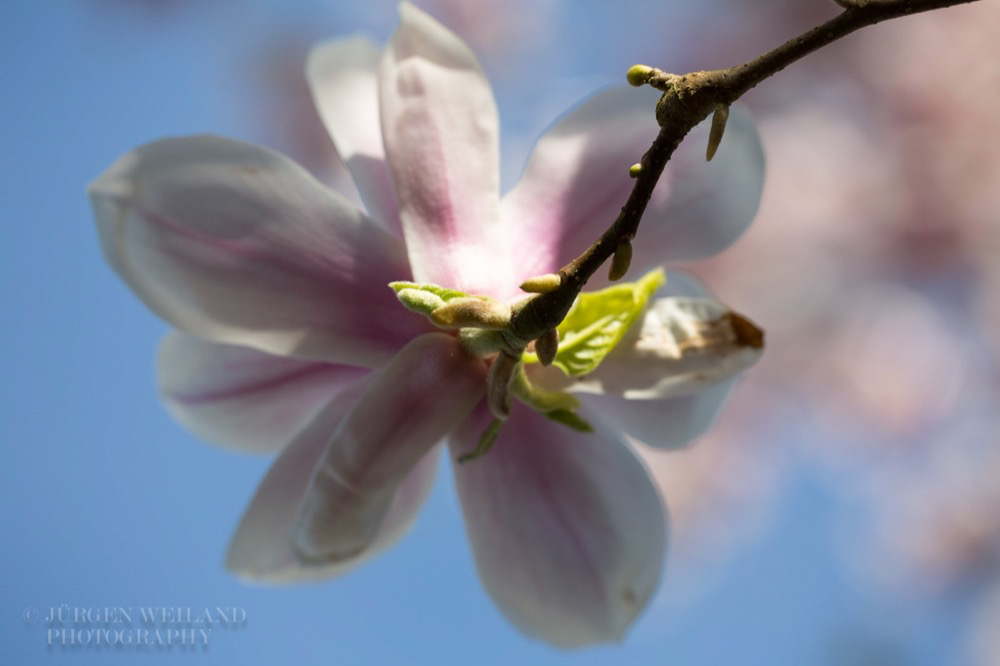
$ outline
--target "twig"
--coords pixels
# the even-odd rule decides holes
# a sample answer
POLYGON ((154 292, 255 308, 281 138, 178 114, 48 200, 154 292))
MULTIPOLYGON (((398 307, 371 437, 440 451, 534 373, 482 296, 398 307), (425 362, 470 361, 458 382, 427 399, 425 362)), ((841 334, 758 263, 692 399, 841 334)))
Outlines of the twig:
MULTIPOLYGON (((554 290, 535 296, 514 313, 509 329, 520 340, 533 340, 555 327, 562 321, 582 288, 605 261, 630 243, 636 234, 643 214, 665 165, 688 132, 716 109, 726 108, 759 83, 809 54, 861 28, 899 17, 974 2, 978 0, 836 0, 845 10, 834 18, 751 61, 728 69, 696 72, 679 76, 644 67, 641 81, 634 81, 630 71, 630 82, 648 84, 664 92, 656 107, 656 117, 661 129, 649 150, 643 155, 632 192, 617 218, 598 240, 578 257, 559 270, 560 284, 554 290)), ((624 274, 619 265, 616 274, 624 274)))

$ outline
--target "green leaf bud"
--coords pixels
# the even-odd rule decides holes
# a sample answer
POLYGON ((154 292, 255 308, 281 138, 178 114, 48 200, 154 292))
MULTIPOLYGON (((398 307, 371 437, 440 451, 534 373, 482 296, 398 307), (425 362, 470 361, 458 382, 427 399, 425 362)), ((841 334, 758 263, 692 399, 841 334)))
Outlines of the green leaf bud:
POLYGON ((647 83, 650 77, 653 72, 653 68, 645 65, 636 64, 629 69, 626 76, 629 84, 636 87, 641 86, 647 83))

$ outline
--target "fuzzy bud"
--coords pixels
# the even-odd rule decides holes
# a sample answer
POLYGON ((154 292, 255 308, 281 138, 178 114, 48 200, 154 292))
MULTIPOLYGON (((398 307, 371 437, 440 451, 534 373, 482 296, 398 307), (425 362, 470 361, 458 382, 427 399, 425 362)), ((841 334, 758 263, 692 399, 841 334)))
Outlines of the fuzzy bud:
POLYGON ((468 327, 490 329, 501 329, 509 326, 511 315, 510 307, 496 300, 465 297, 453 299, 431 312, 430 319, 435 325, 446 328, 461 328, 468 327))
POLYGON ((552 292, 561 286, 561 277, 557 274, 551 273, 530 278, 526 280, 520 285, 520 289, 526 292, 543 294, 552 292))
POLYGON ((445 305, 445 301, 439 296, 433 293, 418 289, 406 288, 401 290, 397 293, 397 297, 402 304, 409 310, 421 314, 427 314, 445 305))

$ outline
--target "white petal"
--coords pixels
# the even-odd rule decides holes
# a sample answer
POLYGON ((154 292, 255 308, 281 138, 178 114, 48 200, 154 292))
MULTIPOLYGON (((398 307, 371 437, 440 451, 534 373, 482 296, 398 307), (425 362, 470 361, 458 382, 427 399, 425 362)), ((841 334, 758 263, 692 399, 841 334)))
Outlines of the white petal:
POLYGON ((511 280, 505 244, 499 222, 499 189, 498 116, 491 90, 474 55, 460 39, 410 3, 400 5, 402 23, 387 47, 380 69, 380 105, 385 146, 397 194, 402 223, 415 279, 471 292, 482 292, 505 298, 500 289, 510 289, 511 280))
POLYGON ((385 159, 379 116, 378 88, 376 74, 380 57, 379 49, 363 36, 325 42, 314 47, 309 54, 306 69, 307 77, 316 106, 342 160, 351 172, 365 205, 374 218, 399 236, 401 232, 395 193, 385 159))
POLYGON ((363 381, 339 395, 320 412, 315 419, 279 456, 261 483, 232 540, 225 565, 234 573, 252 580, 274 583, 287 583, 313 580, 338 575, 357 566, 379 552, 394 544, 411 526, 433 484, 439 459, 436 449, 427 453, 400 485, 385 516, 370 546, 353 557, 336 563, 321 564, 302 561, 292 546, 291 528, 314 470, 333 433, 370 382, 363 381))
POLYGON ((545 388, 576 393, 609 425, 650 446, 663 449, 675 449, 687 445, 711 427, 740 375, 762 356, 763 334, 750 323, 707 295, 707 290, 691 276, 671 273, 666 286, 660 293, 672 295, 656 299, 644 315, 594 372, 572 380, 555 367, 528 366, 530 379, 545 388))
POLYGON ((610 426, 651 447, 664 450, 673 450, 683 448, 707 432, 716 421, 737 380, 731 379, 711 384, 696 392, 681 396, 651 399, 627 399, 618 394, 581 395, 583 402, 592 408, 599 418, 610 426))
POLYGON ((182 331, 210 340, 253 347, 273 354, 291 354, 359 365, 377 366, 428 326, 399 306, 387 283, 409 274, 401 242, 377 227, 293 162, 267 149, 216 137, 205 136, 163 140, 142 147, 122 157, 89 187, 106 258, 119 274, 152 309, 182 331))
POLYGON ((418 338, 405 347, 382 371, 340 425, 317 464, 296 520, 294 544, 303 558, 320 562, 335 562, 350 559, 369 548, 384 519, 398 486, 418 461, 466 417, 485 392, 486 363, 465 353, 454 337, 436 333, 418 338))
POLYGON ((371 372, 360 368, 271 355, 249 348, 210 342, 178 332, 172 332, 161 343, 157 361, 159 390, 168 408, 175 418, 202 439, 248 453, 273 453, 288 443, 340 392, 371 372))
POLYGON ((571 389, 587 394, 584 398, 610 425, 654 448, 673 449, 683 447, 706 432, 715 421, 740 374, 760 358, 763 350, 761 333, 745 320, 734 316, 728 308, 710 299, 672 297, 658 299, 649 309, 640 325, 636 326, 596 370, 571 389))
POLYGON ((763 333, 752 324, 717 301, 701 298, 668 297, 656 299, 650 306, 639 323, 632 328, 622 341, 594 372, 579 378, 572 385, 571 390, 584 393, 620 395, 627 399, 645 400, 686 395, 737 375, 757 361, 763 353, 763 333))
MULTIPOLYGON (((577 433, 552 422, 523 405, 517 405, 491 451, 478 460, 455 466, 455 477, 479 573, 485 587, 509 620, 525 633, 561 647, 577 647, 598 642, 619 641, 656 590, 662 569, 666 538, 666 518, 661 501, 644 466, 619 436, 599 426, 594 434, 577 433)), ((450 441, 452 457, 471 450, 490 418, 479 409, 475 417, 467 421, 450 441)))

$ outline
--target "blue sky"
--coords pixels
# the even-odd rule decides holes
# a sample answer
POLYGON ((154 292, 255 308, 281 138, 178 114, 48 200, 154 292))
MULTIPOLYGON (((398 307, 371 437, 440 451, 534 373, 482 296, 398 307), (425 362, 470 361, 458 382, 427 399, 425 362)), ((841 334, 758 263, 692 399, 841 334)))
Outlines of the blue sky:
MULTIPOLYGON (((830 533, 844 510, 813 469, 796 459, 763 535, 735 554, 689 600, 676 600, 666 588, 622 644, 565 654, 522 637, 500 616, 477 580, 449 473, 445 470, 413 533, 395 548, 354 573, 323 584, 285 588, 248 586, 225 573, 221 562, 228 538, 270 460, 237 456, 200 443, 174 423, 160 406, 153 385, 153 353, 167 326, 150 314, 114 275, 102 259, 83 187, 122 152, 158 137, 208 131, 258 140, 240 64, 274 27, 304 16, 329 16, 329 34, 366 28, 382 39, 394 28, 392 4, 375 2, 355 15, 333 3, 215 2, 160 18, 115 2, 46 3, 14 0, 0 4, 0 68, 3 201, 8 205, 0 242, 3 313, 2 431, 3 575, 0 602, 0 662, 15 664, 197 663, 286 664, 765 664, 843 663, 859 649, 893 663, 933 664, 953 646, 962 618, 952 613, 885 621, 885 607, 847 582, 830 533), (247 613, 245 626, 214 630, 207 650, 115 649, 48 647, 45 620, 25 621, 28 608, 43 614, 63 603, 70 607, 238 607, 247 613)), ((501 106, 512 127, 534 132, 542 123, 523 95, 501 106)), ((575 81, 609 83, 619 63, 576 62, 575 81)), ((591 31, 607 17, 580 10, 591 31)))

